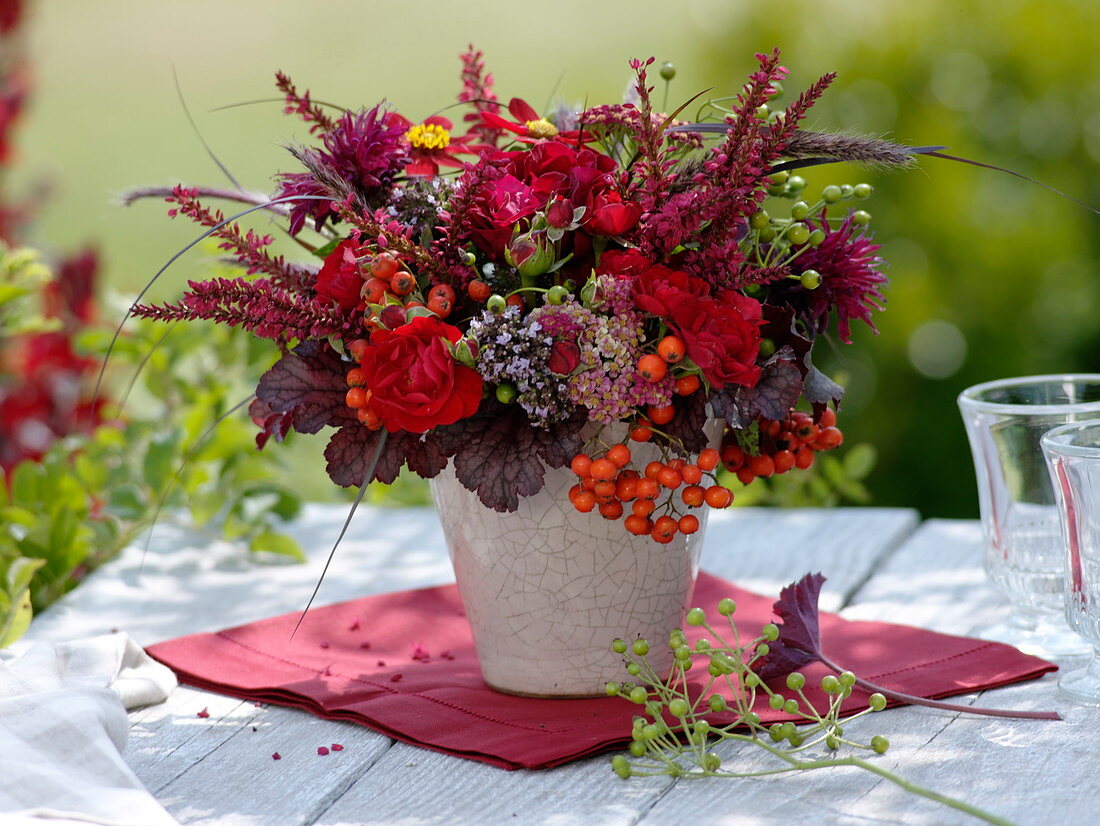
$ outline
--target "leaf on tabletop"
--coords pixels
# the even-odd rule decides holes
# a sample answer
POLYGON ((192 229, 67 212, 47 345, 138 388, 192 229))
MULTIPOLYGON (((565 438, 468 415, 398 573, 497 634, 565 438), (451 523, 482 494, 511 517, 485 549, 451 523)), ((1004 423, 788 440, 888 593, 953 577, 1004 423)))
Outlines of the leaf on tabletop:
POLYGON ((287 431, 286 423, 279 419, 271 420, 270 428, 267 420, 279 415, 289 417, 292 429, 305 433, 315 433, 325 426, 342 427, 358 423, 355 412, 344 403, 347 390, 346 375, 351 366, 327 342, 310 340, 300 345, 285 355, 261 377, 256 392, 257 401, 266 408, 257 407, 256 412, 270 411, 264 422, 265 432, 270 429, 276 436, 280 428, 284 436, 287 431))
MULTIPOLYGON (((781 621, 778 639, 769 644, 769 651, 755 672, 763 679, 767 680, 785 675, 813 662, 820 662, 839 675, 843 670, 842 665, 834 662, 823 653, 821 644, 818 605, 821 588, 826 579, 821 573, 807 575, 782 589, 772 609, 781 621)), ((940 701, 894 691, 857 677, 854 683, 870 693, 877 692, 894 701, 951 711, 978 715, 1013 718, 1057 720, 1062 718, 1057 712, 1017 711, 984 708, 940 701)))
MULTIPOLYGON (((396 479, 403 465, 408 464, 409 469, 424 478, 433 478, 447 465, 447 455, 443 451, 435 434, 419 434, 401 431, 389 434, 372 479, 389 485, 396 479)), ((362 484, 372 462, 382 431, 373 431, 357 421, 354 425, 341 428, 331 438, 325 452, 328 474, 335 483, 345 487, 357 487, 362 484)))
POLYGON ((586 420, 580 416, 545 429, 532 426, 522 408, 497 406, 438 430, 442 448, 448 454, 452 455, 457 478, 468 490, 475 491, 484 505, 500 512, 511 512, 517 509, 520 496, 529 496, 540 491, 544 483, 544 465, 553 468, 563 467, 582 446, 580 431, 586 420))
POLYGON ((796 582, 788 585, 782 589, 773 609, 781 621, 779 638, 769 645, 770 650, 758 672, 761 678, 766 679, 787 674, 803 666, 820 659, 820 633, 818 613, 818 604, 821 588, 826 579, 821 573, 806 575, 796 582))

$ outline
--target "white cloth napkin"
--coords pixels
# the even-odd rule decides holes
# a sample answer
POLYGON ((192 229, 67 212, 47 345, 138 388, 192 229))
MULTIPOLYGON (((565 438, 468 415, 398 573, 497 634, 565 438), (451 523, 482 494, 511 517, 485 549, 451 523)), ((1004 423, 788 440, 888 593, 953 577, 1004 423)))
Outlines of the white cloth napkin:
POLYGON ((171 671, 153 660, 126 634, 114 634, 66 643, 36 643, 19 656, 0 663, 0 823, 48 826, 100 824, 107 826, 173 826, 178 822, 148 793, 120 755, 129 733, 126 710, 163 701, 177 683, 171 671))

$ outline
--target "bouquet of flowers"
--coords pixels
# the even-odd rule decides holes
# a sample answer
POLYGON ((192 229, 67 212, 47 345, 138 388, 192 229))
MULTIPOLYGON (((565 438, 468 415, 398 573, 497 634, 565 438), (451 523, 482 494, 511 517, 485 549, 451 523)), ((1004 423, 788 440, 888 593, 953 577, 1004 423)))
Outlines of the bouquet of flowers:
POLYGON ((715 477, 721 465, 745 481, 812 465, 815 452, 840 445, 835 409, 843 390, 812 366, 813 344, 833 324, 846 342, 854 319, 870 324, 885 282, 864 212, 844 205, 872 194, 870 185, 826 187, 819 199, 801 199, 806 182, 791 170, 836 159, 904 167, 918 150, 884 141, 803 131, 797 125, 835 77, 828 73, 782 109, 776 105, 785 71, 777 52, 757 55, 758 66, 736 97, 700 104, 717 118, 681 119, 688 102, 671 113, 656 111, 650 77, 653 60, 630 62, 635 77, 625 103, 539 113, 521 99, 499 102, 479 51, 462 54, 461 125, 439 113, 416 123, 381 104, 353 112, 317 102, 281 74, 276 75, 288 112, 304 119, 321 145, 290 148, 302 169, 280 174, 274 197, 180 186, 165 193, 172 211, 202 224, 247 272, 241 277, 193 281, 178 304, 135 306, 136 315, 163 320, 204 319, 243 327, 278 344, 283 356, 260 380, 250 413, 261 429, 257 442, 335 427, 325 453, 330 477, 344 487, 393 481, 402 467, 430 479, 451 463, 458 480, 488 507, 507 512, 543 487, 545 469, 570 466, 579 479, 568 495, 575 508, 622 520, 626 530, 662 542, 699 529, 692 508, 729 506, 733 496, 715 477), (209 196, 241 201, 274 214, 317 264, 294 263, 269 251, 273 238, 245 230, 202 201, 209 196), (636 467, 630 446, 645 441, 658 449, 662 460, 636 467), (789 218, 769 215, 768 198, 789 199, 789 218), (707 424, 722 421, 721 443, 708 438, 707 424))

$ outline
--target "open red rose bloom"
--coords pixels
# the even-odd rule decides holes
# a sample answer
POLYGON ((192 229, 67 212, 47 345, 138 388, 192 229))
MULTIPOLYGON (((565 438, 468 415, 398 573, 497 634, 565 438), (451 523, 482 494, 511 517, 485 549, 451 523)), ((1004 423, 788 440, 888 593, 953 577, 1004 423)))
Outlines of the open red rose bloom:
POLYGON ((426 432, 440 425, 448 425, 475 414, 480 406, 483 382, 476 371, 455 361, 446 345, 458 343, 462 336, 461 331, 435 317, 420 316, 392 330, 379 329, 372 332, 369 346, 364 349, 362 363, 363 385, 371 390, 366 405, 389 431, 426 432))
MULTIPOLYGON (((137 307, 136 315, 168 320, 205 318, 242 326, 279 344, 284 354, 257 387, 258 442, 333 426, 328 471, 341 485, 392 480, 402 466, 432 478, 449 463, 480 466, 494 484, 470 483, 486 506, 505 511, 532 489, 529 467, 507 460, 495 446, 509 443, 542 467, 570 465, 579 478, 570 501, 660 542, 698 527, 690 508, 728 506, 733 496, 716 475, 724 468, 744 481, 811 466, 815 453, 841 444, 834 408, 843 390, 812 366, 813 342, 835 324, 846 341, 853 318, 868 322, 881 305, 883 277, 864 213, 843 203, 869 196, 871 187, 830 187, 817 203, 800 199, 806 182, 790 172, 810 153, 798 123, 833 79, 824 76, 777 115, 777 82, 786 75, 777 52, 762 56, 725 120, 688 125, 654 109, 648 72, 652 61, 631 61, 635 78, 629 102, 541 114, 522 100, 498 101, 478 51, 463 55, 460 126, 438 114, 418 123, 382 105, 341 113, 317 104, 282 74, 276 76, 289 113, 303 118, 320 144, 294 153, 304 170, 281 174, 269 209, 285 217, 288 231, 317 253, 312 263, 293 263, 267 251, 272 240, 227 224, 214 232, 247 272, 239 278, 194 282, 178 304, 137 307), (663 460, 637 467, 630 447, 651 441, 663 460), (703 425, 716 418, 726 423, 721 444, 710 444, 703 425), (790 217, 771 217, 787 198, 790 217)), ((178 187, 171 192, 172 211, 213 227, 222 216, 202 205, 198 189, 178 187)))

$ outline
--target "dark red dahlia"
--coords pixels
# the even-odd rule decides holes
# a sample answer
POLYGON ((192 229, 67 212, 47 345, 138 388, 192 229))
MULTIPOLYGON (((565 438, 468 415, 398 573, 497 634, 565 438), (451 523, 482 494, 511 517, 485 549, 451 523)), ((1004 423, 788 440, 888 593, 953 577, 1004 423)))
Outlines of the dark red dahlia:
POLYGON ((872 311, 883 309, 885 299, 880 289, 889 280, 877 269, 884 263, 877 255, 879 248, 848 216, 837 229, 830 231, 823 217, 821 228, 826 231, 826 238, 818 247, 806 249, 795 259, 796 275, 812 269, 820 274, 821 282, 817 289, 810 290, 793 281, 781 282, 775 286, 780 290, 777 297, 788 303, 805 322, 819 334, 826 329, 831 311, 836 310, 839 336, 846 343, 850 343, 850 322, 854 319, 861 320, 877 333, 872 320, 872 311))
MULTIPOLYGON (((408 122, 403 118, 376 106, 368 110, 344 114, 322 138, 323 148, 305 150, 312 166, 346 185, 370 203, 389 190, 396 175, 402 172, 411 159, 410 147, 404 139, 408 122)), ((276 197, 310 195, 333 196, 333 187, 318 179, 314 172, 283 174, 276 197)), ((291 205, 290 230, 293 235, 300 231, 308 217, 312 217, 317 227, 333 213, 327 201, 304 200, 291 205)))

